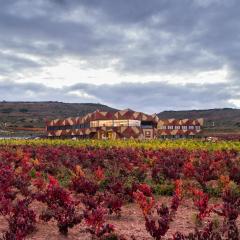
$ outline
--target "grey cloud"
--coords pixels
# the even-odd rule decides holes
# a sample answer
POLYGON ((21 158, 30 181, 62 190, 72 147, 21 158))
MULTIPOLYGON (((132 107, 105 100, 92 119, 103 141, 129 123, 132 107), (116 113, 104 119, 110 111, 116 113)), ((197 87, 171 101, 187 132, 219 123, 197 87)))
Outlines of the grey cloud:
POLYGON ((11 54, 7 53, 2 53, 0 50, 0 60, 1 58, 0 65, 0 73, 3 75, 9 75, 13 73, 14 72, 18 72, 19 70, 26 69, 39 68, 41 65, 41 63, 28 59, 24 57, 19 56, 15 56, 11 54))
POLYGON ((12 1, 1 1, 0 18, 0 47, 42 56, 45 61, 49 58, 54 62, 60 57, 73 55, 80 58, 89 61, 90 66, 94 68, 98 66, 97 62, 103 61, 106 67, 112 59, 119 59, 119 63, 114 68, 122 73, 136 73, 143 74, 169 72, 181 72, 202 71, 212 69, 218 69, 226 65, 237 71, 240 51, 239 40, 240 17, 238 12, 240 2, 236 0, 223 1, 211 0, 200 1, 196 0, 154 0, 150 1, 140 0, 123 0, 119 1, 101 0, 86 0, 76 1, 56 0, 12 1), (137 38, 131 35, 140 35, 137 38), (46 44, 37 44, 39 42, 46 44))
POLYGON ((0 0, 0 76, 9 79, 16 79, 13 74, 22 72, 28 69, 40 69, 45 66, 55 65, 65 57, 73 57, 88 61, 88 68, 98 68, 110 66, 121 74, 152 74, 171 73, 180 74, 220 69, 226 65, 233 75, 229 76, 228 84, 209 84, 205 85, 189 84, 177 86, 162 82, 145 84, 129 84, 106 85, 80 84, 60 89, 49 88, 43 85, 35 84, 18 84, 14 82, 0 82, 0 92, 2 97, 10 100, 15 95, 17 99, 76 101, 100 101, 120 108, 129 107, 151 111, 157 111, 162 109, 207 108, 214 107, 233 106, 228 100, 233 99, 240 99, 239 93, 240 81, 239 77, 240 49, 240 17, 239 13, 240 1, 236 0, 223 1, 219 0, 123 0, 119 1, 105 0, 21 0, 0 0), (73 94, 76 89, 87 94, 80 97, 73 94), (117 59, 116 64, 112 64, 113 59, 117 59), (2 91, 8 87, 10 91, 2 91))
POLYGON ((124 83, 113 85, 104 84, 99 86, 82 84, 74 85, 71 89, 79 89, 84 91, 91 95, 95 96, 102 102, 109 104, 110 103, 119 108, 124 108, 129 107, 140 110, 150 112, 155 112, 168 109, 192 109, 213 108, 217 108, 221 106, 230 107, 234 107, 234 105, 228 101, 233 98, 240 99, 240 95, 239 93, 240 87, 227 84, 205 84, 207 85, 195 84, 175 85, 162 82, 153 82, 149 83, 140 83, 136 84, 132 83, 124 83))
POLYGON ((141 111, 145 111, 150 113, 157 112, 164 110, 181 109, 199 109, 208 108, 231 107, 237 107, 228 100, 234 99, 240 99, 240 86, 231 86, 227 84, 209 84, 205 85, 197 84, 188 84, 176 86, 165 82, 155 82, 134 84, 132 83, 124 83, 113 85, 104 84, 100 85, 88 84, 83 83, 70 86, 66 86, 61 88, 55 88, 47 87, 43 84, 23 83, 22 84, 11 81, 0 81, 0 92, 1 100, 12 100, 12 96, 16 96, 14 100, 25 101, 37 101, 40 99, 43 101, 53 100, 69 102, 100 102, 121 109, 129 107, 141 111), (84 93, 81 97, 76 93, 84 93))

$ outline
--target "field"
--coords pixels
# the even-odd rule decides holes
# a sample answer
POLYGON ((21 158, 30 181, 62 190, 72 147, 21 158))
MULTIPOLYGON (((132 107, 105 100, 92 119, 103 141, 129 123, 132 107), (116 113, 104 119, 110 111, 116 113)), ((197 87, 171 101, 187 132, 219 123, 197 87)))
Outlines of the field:
POLYGON ((203 240, 239 239, 240 187, 240 141, 227 141, 205 142, 198 140, 159 141, 134 141, 64 140, 0 140, 0 239, 8 240, 35 239, 67 239, 136 240, 167 239, 176 240, 205 239, 203 240))

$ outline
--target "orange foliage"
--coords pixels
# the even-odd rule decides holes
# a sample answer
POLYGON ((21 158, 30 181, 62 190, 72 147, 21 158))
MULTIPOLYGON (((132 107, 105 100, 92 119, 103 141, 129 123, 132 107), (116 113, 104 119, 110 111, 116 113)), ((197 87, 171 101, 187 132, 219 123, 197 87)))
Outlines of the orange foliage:
POLYGON ((134 192, 133 195, 138 204, 139 204, 144 216, 147 216, 149 214, 155 203, 155 201, 154 197, 147 197, 140 191, 136 191, 138 192, 134 192))

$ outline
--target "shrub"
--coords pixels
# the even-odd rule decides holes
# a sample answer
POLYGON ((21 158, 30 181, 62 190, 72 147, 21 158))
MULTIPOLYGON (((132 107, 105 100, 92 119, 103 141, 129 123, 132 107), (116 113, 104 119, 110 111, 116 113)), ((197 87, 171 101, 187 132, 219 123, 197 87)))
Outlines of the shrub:
POLYGON ((154 186, 153 187, 153 192, 158 195, 163 196, 172 196, 174 192, 174 185, 171 183, 166 183, 164 184, 157 184, 154 186))
POLYGON ((104 218, 107 212, 106 209, 105 209, 101 207, 96 208, 98 209, 93 209, 90 211, 85 211, 84 215, 86 223, 88 227, 86 230, 94 237, 95 237, 98 239, 103 238, 104 235, 108 235, 110 233, 114 231, 114 229, 113 225, 109 224, 105 224, 105 220, 104 218))
POLYGON ((4 233, 3 238, 3 239, 8 240, 20 240, 25 239, 25 237, 33 232, 36 228, 36 216, 33 210, 29 209, 29 204, 30 204, 32 200, 30 198, 26 198, 22 200, 17 200, 17 202, 10 207, 9 208, 5 215, 6 217, 7 215, 8 227, 8 231, 4 233))
POLYGON ((82 176, 78 176, 78 177, 72 179, 71 188, 78 193, 82 193, 86 195, 87 194, 91 195, 95 195, 98 189, 98 185, 93 182, 82 176))
POLYGON ((71 197, 69 192, 63 188, 59 186, 59 184, 57 180, 50 176, 49 179, 50 181, 45 191, 42 191, 34 195, 37 200, 47 204, 47 210, 43 211, 40 217, 43 220, 47 222, 51 220, 52 218, 56 220, 60 233, 64 235, 68 235, 68 228, 72 228, 75 225, 79 224, 82 220, 82 215, 78 214, 75 207, 79 203, 74 201, 71 197))

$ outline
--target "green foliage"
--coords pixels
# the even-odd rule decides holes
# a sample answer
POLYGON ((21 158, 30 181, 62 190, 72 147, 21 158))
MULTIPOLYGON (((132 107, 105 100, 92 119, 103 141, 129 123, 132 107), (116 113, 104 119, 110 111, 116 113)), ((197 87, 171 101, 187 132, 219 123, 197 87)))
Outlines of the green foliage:
POLYGON ((207 186, 207 194, 212 197, 220 197, 222 192, 221 188, 217 186, 218 187, 207 186))
POLYGON ((134 176, 130 175, 126 178, 126 180, 124 184, 125 187, 131 188, 134 183, 139 183, 137 180, 136 182, 136 178, 134 176))
POLYGON ((164 196, 172 196, 174 192, 175 187, 174 184, 170 183, 166 183, 162 184, 157 184, 152 186, 153 188, 153 193, 157 195, 164 196))
POLYGON ((71 179, 73 176, 73 172, 69 169, 65 167, 62 166, 58 168, 57 169, 56 177, 62 187, 68 187, 69 184, 71 179))
POLYGON ((33 167, 29 173, 30 177, 32 178, 36 178, 36 171, 33 167))
POLYGON ((142 171, 138 168, 134 170, 132 174, 136 179, 136 180, 140 182, 144 182, 144 181, 146 178, 146 173, 143 171, 142 171))
POLYGON ((103 191, 102 192, 106 189, 106 187, 110 182, 111 181, 107 178, 103 180, 99 183, 99 191, 103 191))
POLYGON ((156 178, 154 179, 157 184, 164 184, 166 180, 164 176, 163 175, 159 173, 157 177, 157 180, 156 178))
POLYGON ((240 198, 240 186, 234 182, 232 180, 229 185, 229 188, 233 197, 240 198))

